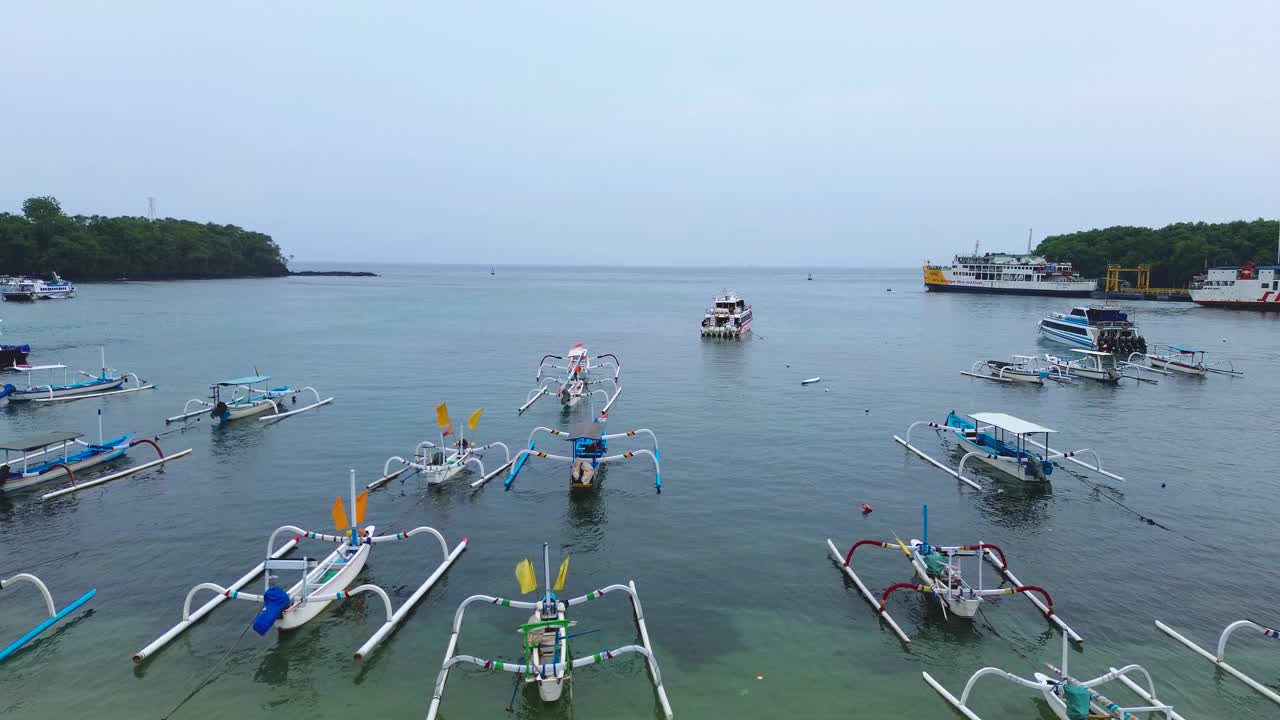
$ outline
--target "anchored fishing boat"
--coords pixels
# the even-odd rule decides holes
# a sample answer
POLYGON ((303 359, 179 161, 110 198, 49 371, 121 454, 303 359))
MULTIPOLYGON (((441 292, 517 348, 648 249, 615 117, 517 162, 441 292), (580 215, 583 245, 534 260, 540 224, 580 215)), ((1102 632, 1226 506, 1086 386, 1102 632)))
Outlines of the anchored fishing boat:
POLYGON ((1140 665, 1130 664, 1118 669, 1113 667, 1105 674, 1088 680, 1077 680, 1068 674, 1069 655, 1067 640, 1065 634, 1063 638, 1061 669, 1048 665, 1054 674, 1053 678, 1037 671, 1031 680, 995 667, 985 667, 974 673, 967 682, 959 699, 927 672, 923 672, 923 679, 953 707, 970 720, 983 720, 969 705, 970 697, 978 680, 984 677, 991 676, 1038 692, 1059 720, 1087 720, 1091 718, 1115 718, 1119 720, 1137 720, 1136 713, 1159 714, 1169 720, 1185 720, 1173 708, 1156 697, 1151 675, 1140 665), (1117 679, 1143 701, 1146 705, 1122 706, 1095 689, 1117 679), (1128 675, 1136 675, 1145 680, 1146 688, 1133 681, 1128 675))
POLYGON ((1212 663, 1216 666, 1226 671, 1273 702, 1280 703, 1280 695, 1276 691, 1249 677, 1225 661, 1225 649, 1228 640, 1233 633, 1242 628, 1272 639, 1280 639, 1280 630, 1262 625, 1246 619, 1233 622, 1227 625, 1219 637, 1215 654, 1209 652, 1159 620, 1155 620, 1156 627, 1212 663))
POLYGON ((100 372, 95 375, 82 370, 76 372, 87 380, 73 383, 67 365, 55 364, 34 366, 17 364, 10 366, 10 370, 21 372, 26 375, 26 387, 16 388, 9 399, 16 402, 29 401, 49 402, 74 400, 153 389, 154 385, 143 383, 135 373, 122 373, 107 366, 103 349, 100 372), (61 383, 54 383, 54 370, 62 370, 61 383), (40 379, 47 379, 43 384, 36 384, 36 373, 48 373, 40 379), (121 389, 131 378, 133 382, 132 387, 121 389))
POLYGON ((999 382, 1043 385, 1046 381, 1071 382, 1071 378, 1062 370, 1054 366, 1047 365, 1036 356, 1022 355, 1013 355, 1009 361, 993 359, 975 362, 969 371, 961 371, 961 375, 999 382))
POLYGON ((752 309, 741 296, 733 292, 725 292, 713 298, 713 306, 706 311, 700 326, 701 337, 739 339, 751 331, 752 309))
POLYGON ((1206 362, 1206 351, 1178 345, 1160 345, 1156 353, 1133 353, 1128 360, 1132 362, 1135 357, 1143 358, 1155 368, 1163 370, 1168 374, 1180 374, 1204 377, 1211 373, 1241 377, 1245 373, 1235 370, 1230 360, 1210 363, 1206 362))
MULTIPOLYGON (((382 477, 366 485, 367 489, 375 489, 403 475, 406 471, 413 470, 412 475, 420 475, 429 486, 439 485, 459 474, 469 465, 477 467, 483 481, 501 473, 511 466, 512 460, 509 450, 504 443, 496 441, 480 446, 462 436, 452 445, 446 445, 445 438, 455 434, 446 404, 442 403, 436 409, 437 423, 441 431, 439 446, 429 441, 422 441, 415 448, 411 460, 394 455, 385 462, 382 477), (486 472, 482 459, 484 451, 500 447, 505 455, 504 463, 491 472, 486 472)), ((483 413, 482 408, 472 413, 466 426, 474 432, 483 413)))
POLYGON ((4 466, 0 466, 0 494, 16 491, 53 480, 66 478, 71 482, 67 487, 44 494, 42 500, 93 487, 155 467, 190 454, 188 449, 166 456, 154 440, 145 438, 135 439, 133 433, 103 440, 101 414, 99 410, 99 442, 87 443, 82 440, 83 434, 74 432, 49 432, 0 443, 0 448, 5 454, 4 466), (86 481, 77 479, 78 474, 92 467, 119 459, 133 447, 140 444, 151 445, 158 455, 158 459, 86 481), (18 457, 12 457, 10 453, 20 453, 18 457))
POLYGON ((45 583, 35 576, 27 573, 19 573, 7 579, 0 579, 0 590, 13 585, 26 583, 35 586, 44 601, 48 617, 17 640, 0 650, 0 661, 4 660, 29 643, 42 633, 69 615, 92 599, 96 593, 96 589, 91 589, 76 600, 62 609, 57 610, 51 593, 45 583))
MULTIPOLYGON (((554 594, 563 591, 567 579, 569 556, 563 559, 554 586, 549 575, 549 548, 543 543, 545 591, 537 602, 528 602, 487 595, 473 595, 464 600, 456 611, 442 667, 436 681, 426 720, 434 720, 438 716, 450 669, 461 663, 473 664, 486 670, 501 670, 515 674, 515 687, 507 710, 511 710, 520 688, 535 685, 542 703, 558 703, 567 685, 572 699, 572 670, 630 654, 639 654, 645 657, 660 708, 665 718, 671 720, 673 715, 650 638, 635 583, 609 585, 579 597, 562 600, 554 594), (629 596, 641 643, 585 654, 571 652, 569 640, 581 633, 569 633, 576 623, 566 617, 569 608, 601 597, 611 592, 623 592, 629 596), (520 663, 512 663, 456 653, 465 611, 474 602, 533 611, 528 621, 518 627, 522 642, 520 663)), ((537 582, 532 562, 527 559, 517 565, 516 574, 522 594, 537 591, 537 582)))
POLYGON ((896 537, 894 541, 859 540, 842 556, 830 538, 826 541, 832 557, 886 623, 905 644, 911 640, 887 611, 888 597, 897 590, 905 589, 932 595, 937 599, 945 617, 955 616, 964 619, 972 619, 991 597, 1023 593, 1048 620, 1077 642, 1083 642, 1082 638, 1055 614, 1052 599, 1047 591, 1038 586, 1023 584, 1009 569, 1003 550, 994 544, 979 542, 971 545, 933 546, 928 541, 928 505, 923 508, 923 534, 921 540, 912 539, 909 545, 896 537), (863 545, 902 551, 919 582, 902 582, 889 586, 877 600, 850 565, 854 552, 863 545), (984 587, 982 572, 984 561, 990 563, 1002 578, 1013 585, 991 588, 984 587), (971 585, 962 573, 960 558, 975 558, 977 586, 971 585))
POLYGON ((268 384, 272 376, 256 374, 251 376, 221 381, 212 385, 210 400, 192 399, 185 404, 182 413, 166 419, 166 423, 171 423, 208 413, 210 418, 221 424, 248 417, 265 415, 257 419, 261 422, 274 422, 333 402, 333 397, 322 399, 314 387, 293 388, 286 386, 271 388, 268 384), (298 396, 309 391, 313 396, 315 401, 302 407, 285 408, 297 405, 298 396))
POLYGON ((620 362, 615 355, 608 353, 590 357, 585 346, 579 343, 573 346, 565 356, 545 354, 539 363, 535 378, 535 388, 529 392, 523 405, 518 408, 518 414, 522 414, 543 396, 553 394, 558 396, 564 408, 575 407, 582 399, 600 394, 605 401, 601 413, 607 413, 621 392, 620 378, 620 362), (602 388, 593 390, 592 386, 608 383, 613 389, 612 394, 602 388), (603 371, 604 377, 597 377, 594 371, 603 371), (565 361, 565 365, 558 365, 553 361, 565 361), (554 371, 562 371, 561 376, 556 377, 554 371), (612 377, 607 373, 612 368, 612 377))
POLYGON ((1038 323, 1038 331, 1042 338, 1065 344, 1088 349, 1115 353, 1125 356, 1132 352, 1147 352, 1147 342, 1139 333, 1136 323, 1129 320, 1128 314, 1113 306, 1076 306, 1067 313, 1052 313, 1038 323))
POLYGON ((268 539, 266 559, 228 587, 206 582, 196 585, 187 593, 180 622, 132 657, 136 663, 149 657, 227 599, 245 600, 262 604, 262 609, 252 622, 255 632, 264 637, 273 626, 282 632, 298 628, 318 615, 333 601, 347 599, 363 593, 371 593, 381 599, 387 619, 354 654, 359 661, 375 649, 399 624, 467 547, 467 537, 451 550, 439 531, 422 525, 408 531, 378 536, 373 525, 362 528, 368 496, 367 490, 357 495, 355 470, 350 470, 350 510, 339 496, 331 510, 338 535, 319 533, 291 525, 278 527, 268 539), (349 589, 367 562, 374 545, 405 540, 423 533, 433 536, 439 543, 445 558, 408 599, 398 608, 393 608, 389 594, 377 585, 365 584, 349 589), (331 552, 322 560, 306 557, 299 559, 283 558, 305 538, 333 543, 331 552), (287 589, 274 583, 278 576, 272 571, 296 571, 301 578, 287 589), (265 574, 264 593, 259 595, 239 591, 261 574, 265 574), (198 592, 214 591, 218 595, 193 612, 192 603, 198 592), (276 541, 290 533, 294 537, 281 545, 276 541))
POLYGON ((1099 454, 1088 448, 1064 452, 1050 449, 1048 436, 1058 431, 1003 413, 974 413, 965 418, 952 410, 942 424, 922 420, 912 423, 907 430, 904 438, 894 435, 894 440, 938 468, 976 489, 982 489, 981 485, 963 474, 969 459, 975 459, 1004 476, 1018 480, 1047 482, 1057 460, 1064 460, 1122 482, 1123 477, 1102 469, 1099 454), (921 425, 931 428, 941 437, 955 437, 965 452, 955 471, 910 443, 912 432, 921 425), (1095 464, 1091 465, 1077 458, 1081 453, 1092 456, 1095 464), (1043 444, 1033 438, 1044 434, 1043 444))
MULTIPOLYGON (((655 484, 658 494, 663 489, 660 468, 660 453, 656 436, 651 430, 644 428, 618 433, 604 434, 606 417, 602 415, 598 420, 578 423, 569 431, 560 430, 541 426, 534 428, 529 437, 528 448, 520 451, 515 458, 510 474, 504 482, 504 488, 509 489, 530 457, 569 463, 569 486, 572 491, 588 491, 597 487, 603 474, 603 465, 641 455, 649 456, 653 460, 655 468, 655 484), (636 436, 647 435, 654 443, 653 451, 642 448, 607 456, 609 440, 636 436), (538 433, 545 433, 565 439, 570 443, 570 455, 551 454, 535 449, 535 438, 538 433)), ((473 488, 479 487, 488 481, 491 477, 483 477, 471 484, 473 488)))

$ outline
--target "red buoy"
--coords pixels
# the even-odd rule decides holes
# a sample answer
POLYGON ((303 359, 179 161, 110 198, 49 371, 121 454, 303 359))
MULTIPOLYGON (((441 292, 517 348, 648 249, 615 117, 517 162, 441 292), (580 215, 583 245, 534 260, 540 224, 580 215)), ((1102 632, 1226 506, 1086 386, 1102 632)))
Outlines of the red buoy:
POLYGON ((861 506, 863 513, 872 513, 872 508, 868 503, 863 503, 861 506))

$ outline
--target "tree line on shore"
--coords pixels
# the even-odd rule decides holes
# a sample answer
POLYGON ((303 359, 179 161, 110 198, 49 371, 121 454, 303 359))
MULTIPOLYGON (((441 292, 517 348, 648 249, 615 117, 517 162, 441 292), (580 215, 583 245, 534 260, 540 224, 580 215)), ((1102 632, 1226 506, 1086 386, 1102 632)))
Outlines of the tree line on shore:
POLYGON ((66 215, 55 197, 31 197, 22 204, 22 214, 0 213, 0 274, 42 276, 55 272, 71 280, 140 279, 182 279, 281 276, 288 274, 286 258, 270 236, 235 226, 170 219, 66 215))
POLYGON ((1174 223, 1158 229, 1143 227, 1119 226, 1048 236, 1037 246, 1036 253, 1052 260, 1071 262, 1076 271, 1087 277, 1104 278, 1108 263, 1130 268, 1145 265, 1150 267, 1150 287, 1185 287, 1194 275, 1214 265, 1240 265, 1245 263, 1270 264, 1275 261, 1280 224, 1276 220, 1259 220, 1222 223, 1174 223))

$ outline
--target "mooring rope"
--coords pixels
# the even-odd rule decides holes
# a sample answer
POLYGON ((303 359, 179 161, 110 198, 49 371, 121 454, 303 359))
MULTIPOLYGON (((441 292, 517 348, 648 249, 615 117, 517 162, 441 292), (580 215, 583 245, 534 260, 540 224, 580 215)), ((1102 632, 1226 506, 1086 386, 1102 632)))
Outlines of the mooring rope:
POLYGON ((215 674, 220 670, 220 667, 238 646, 252 627, 252 622, 245 627, 245 628, 235 642, 221 657, 207 676, 186 696, 171 710, 162 716, 161 720, 168 720, 184 705, 206 686, 212 682, 215 678, 215 674))
POLYGON ((22 571, 50 564, 58 561, 76 556, 82 551, 77 550, 72 552, 33 564, 15 568, 10 570, 0 571, 0 576, 3 576, 22 571))

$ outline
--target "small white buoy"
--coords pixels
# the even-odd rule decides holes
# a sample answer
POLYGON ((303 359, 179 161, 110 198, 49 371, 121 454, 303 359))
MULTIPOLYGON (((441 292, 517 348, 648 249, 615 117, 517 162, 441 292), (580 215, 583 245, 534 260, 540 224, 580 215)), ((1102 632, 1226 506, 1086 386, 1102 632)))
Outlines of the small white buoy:
POLYGON ((817 376, 815 377, 803 380, 801 382, 802 385, 807 385, 817 383, 821 381, 821 376, 817 376))

